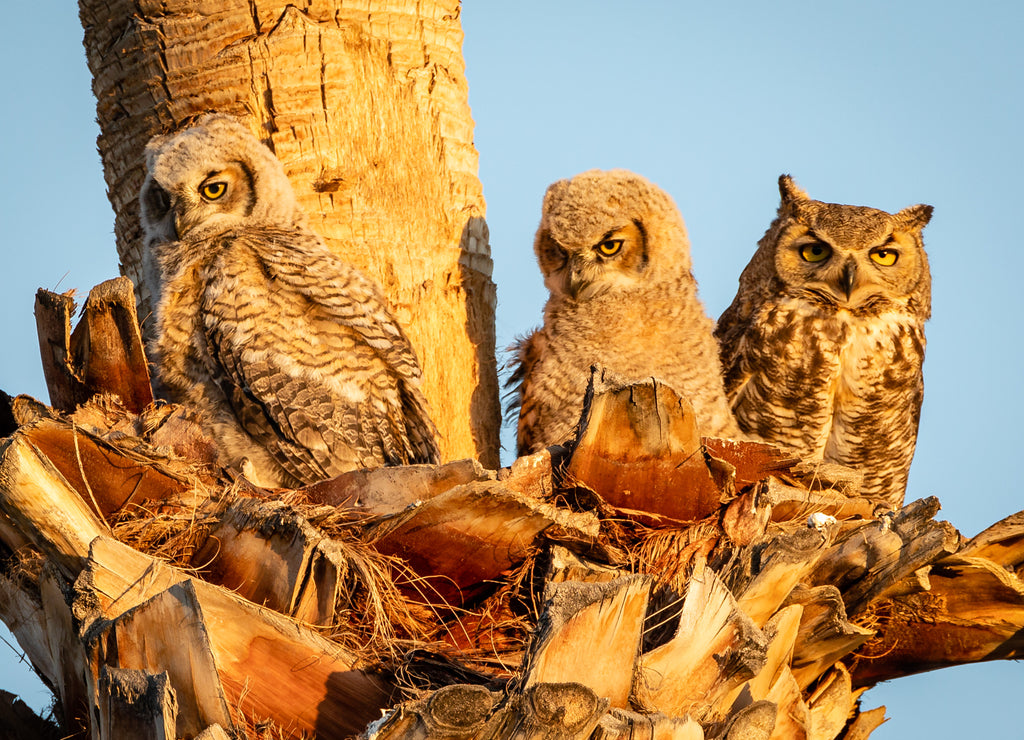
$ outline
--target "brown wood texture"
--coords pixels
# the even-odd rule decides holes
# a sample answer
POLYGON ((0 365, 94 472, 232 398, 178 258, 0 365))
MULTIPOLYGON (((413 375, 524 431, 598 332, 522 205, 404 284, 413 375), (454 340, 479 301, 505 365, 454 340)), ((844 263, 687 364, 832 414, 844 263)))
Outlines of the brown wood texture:
POLYGON ((598 696, 606 697, 612 707, 627 709, 632 687, 632 668, 639 656, 650 587, 649 580, 633 576, 604 583, 582 583, 566 582, 548 587, 548 601, 539 622, 534 644, 526 661, 525 685, 581 683, 598 696))
POLYGON ((120 277, 102 283, 91 290, 83 308, 83 316, 71 334, 70 352, 73 365, 91 395, 100 392, 117 396, 126 408, 137 414, 153 401, 153 394, 137 316, 132 283, 126 278, 120 277))
POLYGON ((182 495, 190 488, 187 482, 145 459, 129 457, 116 447, 82 427, 57 420, 42 420, 19 431, 15 437, 40 452, 62 477, 100 517, 107 517, 132 504, 139 505, 147 501, 151 503, 182 495))
POLYGON ((196 736, 195 740, 233 740, 224 729, 220 725, 214 724, 204 730, 203 732, 196 736))
POLYGON ((523 561, 540 534, 549 527, 556 526, 584 537, 597 535, 597 520, 587 512, 574 513, 508 490, 499 481, 464 483, 382 522, 371 538, 375 548, 385 554, 401 557, 422 580, 406 585, 409 590, 432 602, 454 606, 459 606, 490 588, 514 565, 523 561))
POLYGON ((895 598, 885 606, 887 614, 878 641, 873 642, 862 651, 866 656, 853 667, 854 683, 859 686, 871 686, 881 681, 939 668, 971 662, 1024 658, 1024 584, 1003 568, 986 560, 954 556, 932 568, 929 591, 895 598))
POLYGON ((777 447, 764 443, 703 437, 701 441, 709 455, 728 463, 735 469, 734 486, 738 492, 761 480, 771 473, 786 472, 799 462, 799 459, 777 447))
POLYGON ((175 740, 179 735, 176 730, 177 702, 166 673, 154 674, 142 671, 120 669, 103 666, 100 674, 99 689, 99 731, 101 736, 113 740, 135 740, 139 738, 150 738, 154 740, 175 740))
POLYGON ((62 728, 74 738, 90 738, 92 696, 86 683, 88 660, 85 649, 79 636, 72 609, 68 601, 70 595, 66 579, 52 570, 46 570, 37 584, 45 618, 48 647, 52 655, 56 673, 51 683, 59 700, 63 719, 62 728))
POLYGON ((75 407, 86 399, 87 393, 81 380, 75 376, 71 365, 70 344, 72 318, 76 309, 73 290, 61 295, 41 289, 36 294, 34 311, 43 370, 52 406, 58 410, 73 411, 75 407))
POLYGON ((46 617, 38 587, 34 585, 28 588, 20 579, 9 578, 6 574, 0 574, 0 618, 16 638, 36 672, 51 686, 55 685, 59 669, 59 663, 51 648, 52 635, 46 617))
POLYGON ((785 604, 802 606, 800 626, 791 661, 792 670, 799 686, 806 687, 838 660, 858 649, 875 635, 874 631, 848 622, 841 592, 835 586, 827 585, 814 588, 799 586, 791 590, 785 604))
POLYGON ((758 561, 755 573, 743 588, 734 587, 739 606, 758 626, 763 625, 785 601, 793 589, 809 572, 830 543, 829 535, 806 527, 790 533, 779 535, 757 548, 758 561))
POLYGON ((86 502, 42 452, 24 436, 19 433, 0 442, 0 509, 9 522, 17 540, 4 544, 19 546, 29 541, 72 579, 79 572, 88 554, 89 543, 97 536, 108 533, 107 526, 94 514, 95 509, 86 502))
POLYGON ((748 616, 739 609, 731 592, 711 570, 703 570, 691 577, 678 619, 673 639, 641 656, 634 691, 640 706, 651 711, 662 711, 672 716, 691 715, 699 719, 719 719, 727 714, 737 690, 746 681, 758 674, 765 664, 767 641, 748 616))
POLYGON ((998 522, 975 536, 957 553, 966 557, 982 557, 1011 570, 1019 572, 1024 561, 1024 511, 1020 511, 998 522))
MULTIPOLYGON (((215 111, 238 115, 281 159, 312 226, 340 256, 378 280, 415 347, 424 370, 424 390, 440 431, 443 459, 472 457, 497 467, 499 412, 494 330, 495 291, 464 68, 458 0, 372 0, 357 5, 337 0, 299 6, 279 0, 269 2, 170 0, 82 0, 80 7, 101 132, 98 142, 110 198, 116 214, 115 232, 124 274, 139 285, 140 243, 137 197, 143 178, 143 147, 152 135, 169 131, 199 113, 215 111)), ((152 297, 143 292, 137 297, 144 335, 151 328, 152 297)))
MULTIPOLYGON (((10 406, 20 429, 0 443, 0 541, 29 564, 0 578, 0 615, 60 699, 62 730, 70 737, 152 735, 217 736, 216 725, 243 734, 268 719, 284 737, 351 737, 387 709, 376 740, 682 738, 864 740, 884 720, 884 710, 860 710, 861 692, 879 681, 950 665, 1024 656, 1021 514, 1013 514, 966 543, 949 523, 936 520, 938 500, 922 498, 894 512, 864 514, 850 472, 774 465, 773 452, 732 443, 714 459, 757 460, 744 475, 712 475, 724 504, 694 525, 639 510, 628 518, 564 474, 564 453, 545 450, 498 472, 467 462, 372 471, 270 499, 266 492, 192 477, 188 488, 152 483, 153 505, 133 512, 151 522, 174 513, 208 533, 209 551, 185 549, 179 562, 203 561, 200 572, 178 569, 113 539, 100 516, 114 492, 136 487, 142 467, 174 481, 191 463, 157 454, 152 439, 188 440, 180 449, 203 454, 204 446, 173 407, 137 414, 101 399, 82 406, 71 421, 18 398, 10 406), (403 578, 388 584, 397 637, 367 642, 372 620, 334 623, 328 640, 296 620, 329 624, 359 600, 337 607, 339 595, 352 596, 352 558, 379 557, 380 553, 405 559, 405 569, 453 589, 431 601, 425 588, 402 602, 403 578), (422 692, 416 700, 396 705, 398 680, 422 692), (166 674, 177 707, 153 675, 166 674), (94 457, 78 434, 105 453, 94 457)), ((383 586, 390 571, 361 572, 356 589, 383 586)))
POLYGON ((495 472, 486 470, 475 460, 465 459, 438 466, 416 465, 356 470, 344 473, 334 478, 307 486, 302 489, 307 499, 313 503, 345 508, 373 515, 395 514, 408 506, 434 498, 458 485, 495 479, 495 472))
POLYGON ((346 569, 344 557, 335 543, 326 538, 303 518, 288 507, 275 502, 266 502, 255 499, 239 499, 228 507, 204 544, 192 558, 193 565, 202 570, 205 579, 229 589, 252 602, 291 616, 304 623, 323 626, 334 624, 340 585, 346 569))
POLYGON ((720 508, 721 495, 703 454, 703 445, 697 432, 695 415, 689 403, 670 388, 656 380, 623 387, 606 385, 595 373, 587 392, 579 437, 567 469, 567 475, 592 489, 611 505, 627 513, 635 512, 682 521, 699 520, 720 508))
POLYGON ((109 625, 96 640, 92 669, 115 660, 118 667, 139 669, 155 665, 166 666, 174 686, 190 687, 195 696, 190 717, 183 718, 184 704, 179 708, 179 733, 185 726, 203 728, 215 722, 227 726, 226 710, 237 723, 239 713, 327 737, 344 737, 358 732, 391 702, 391 687, 383 680, 356 667, 355 657, 312 631, 269 610, 262 609, 228 591, 193 578, 110 539, 100 538, 92 546, 87 572, 80 582, 78 614, 93 606, 92 619, 109 620, 109 625), (182 634, 168 625, 189 625, 189 634, 182 634))
POLYGON ((51 403, 59 411, 70 412, 99 392, 117 396, 126 408, 138 414, 154 400, 136 310, 131 281, 123 277, 106 281, 92 289, 83 309, 83 315, 72 333, 71 325, 75 304, 71 293, 58 294, 41 289, 37 292, 35 310, 41 355, 51 403))

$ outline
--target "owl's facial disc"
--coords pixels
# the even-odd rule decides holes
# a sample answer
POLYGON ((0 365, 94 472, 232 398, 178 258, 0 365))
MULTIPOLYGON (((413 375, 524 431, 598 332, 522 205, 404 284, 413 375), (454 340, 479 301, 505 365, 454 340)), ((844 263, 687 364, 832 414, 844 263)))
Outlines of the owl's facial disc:
POLYGON ((897 236, 890 236, 879 245, 868 248, 848 245, 845 249, 833 245, 811 231, 794 240, 790 247, 791 260, 798 270, 803 291, 818 300, 844 308, 855 309, 876 303, 883 293, 891 292, 894 282, 899 279, 895 267, 900 261, 901 251, 897 236))
POLYGON ((155 180, 149 177, 144 185, 141 199, 144 223, 148 224, 147 228, 150 233, 150 237, 159 242, 177 241, 178 237, 171 197, 155 180))
POLYGON ((213 233, 229 229, 250 215, 253 209, 254 197, 251 178, 247 170, 239 163, 229 163, 224 166, 204 173, 202 180, 180 192, 174 200, 175 222, 177 233, 183 236, 194 232, 213 233))
POLYGON ((602 287, 592 282, 598 277, 593 260, 575 255, 569 259, 567 272, 565 278, 565 291, 574 300, 585 300, 605 291, 602 287))
POLYGON ((610 290, 625 289, 633 285, 639 273, 646 268, 647 259, 643 231, 637 223, 629 222, 624 226, 609 230, 588 248, 570 253, 565 278, 565 291, 573 300, 582 301, 594 298, 610 290))
POLYGON ((146 185, 146 189, 143 197, 144 205, 147 211, 147 215, 154 220, 159 220, 165 216, 170 209, 171 205, 171 201, 168 193, 153 180, 149 180, 146 185))

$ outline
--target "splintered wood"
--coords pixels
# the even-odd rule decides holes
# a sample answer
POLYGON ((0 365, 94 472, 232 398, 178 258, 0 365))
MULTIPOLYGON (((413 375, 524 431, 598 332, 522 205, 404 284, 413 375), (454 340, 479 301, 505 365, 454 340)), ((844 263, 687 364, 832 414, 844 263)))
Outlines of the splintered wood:
POLYGON ((57 410, 70 412, 97 392, 107 392, 118 396, 126 407, 137 413, 154 400, 136 311, 132 282, 126 278, 120 277, 102 283, 91 291, 83 311, 83 318, 72 333, 71 319, 75 309, 73 293, 57 294, 41 289, 37 292, 35 310, 43 367, 53 406, 57 410))
POLYGON ((656 381, 623 387, 606 386, 594 374, 585 402, 584 421, 567 473, 573 478, 589 483, 605 501, 621 510, 654 514, 678 521, 691 521, 703 518, 718 509, 720 494, 706 462, 692 406, 671 389, 656 381))
POLYGON ((735 599, 713 571, 702 568, 692 576, 680 610, 672 639, 640 656, 634 693, 636 704, 650 711, 661 711, 673 716, 692 716, 705 721, 725 697, 734 695, 742 684, 759 673, 765 664, 766 639, 746 614, 739 609, 735 599))
MULTIPOLYGON (((875 518, 873 502, 857 497, 855 473, 801 462, 768 445, 698 438, 688 406, 670 390, 653 381, 631 387, 591 388, 577 445, 540 452, 495 473, 468 459, 443 465, 357 471, 295 491, 259 489, 218 469, 215 447, 181 409, 161 404, 133 413, 110 396, 99 396, 66 416, 25 398, 3 398, 16 431, 0 441, 0 541, 9 556, 0 584, 0 614, 55 697, 62 736, 200 738, 494 738, 863 740, 884 721, 884 708, 861 710, 862 692, 879 681, 952 664, 1024 656, 1024 511, 965 542, 950 524, 935 520, 939 501, 927 498, 875 518)), ((0 722, 26 723, 11 707, 0 722)), ((54 728, 37 720, 39 737, 54 728)))
POLYGON ((623 670, 624 666, 634 666, 639 656, 650 584, 645 578, 629 577, 601 584, 568 582, 550 585, 547 595, 547 603, 538 624, 532 649, 526 663, 524 680, 527 686, 544 683, 557 684, 578 682, 585 675, 588 688, 598 696, 606 697, 613 708, 627 708, 631 694, 632 672, 623 670), (585 643, 588 649, 580 650, 585 643))

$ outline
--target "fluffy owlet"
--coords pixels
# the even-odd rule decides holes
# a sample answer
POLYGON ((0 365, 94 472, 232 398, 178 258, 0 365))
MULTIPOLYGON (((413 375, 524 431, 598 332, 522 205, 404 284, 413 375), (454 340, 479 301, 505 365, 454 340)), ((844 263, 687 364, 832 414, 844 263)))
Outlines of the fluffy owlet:
POLYGON ((915 205, 892 215, 874 208, 815 202, 786 175, 779 178, 781 198, 778 214, 740 278, 737 296, 716 325, 728 393, 738 424, 748 434, 789 448, 800 454, 853 467, 864 473, 864 494, 896 508, 902 503, 914 449, 923 394, 924 324, 930 314, 930 274, 921 231, 931 218, 932 206, 915 205))
POLYGON ((701 433, 714 436, 739 435, 726 401, 712 324, 698 299, 683 219, 669 196, 644 178, 624 170, 592 171, 550 185, 533 247, 550 294, 544 310, 544 325, 517 344, 511 410, 519 405, 518 452, 521 456, 570 439, 578 422, 592 365, 599 365, 620 381, 635 382, 657 377, 686 397, 693 406, 701 433))
POLYGON ((147 279, 159 281, 156 336, 151 348, 158 379, 172 400, 194 407, 231 465, 242 466, 263 485, 292 486, 324 479, 355 468, 439 460, 436 432, 420 388, 421 372, 413 350, 375 283, 333 254, 316 234, 308 230, 280 161, 250 131, 229 115, 211 114, 175 134, 155 137, 146 148, 147 176, 140 195, 147 279))

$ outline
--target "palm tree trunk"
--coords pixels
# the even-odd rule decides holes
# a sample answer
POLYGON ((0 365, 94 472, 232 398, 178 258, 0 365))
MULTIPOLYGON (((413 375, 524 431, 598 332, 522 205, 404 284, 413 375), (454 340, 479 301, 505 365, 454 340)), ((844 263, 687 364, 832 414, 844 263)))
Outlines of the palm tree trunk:
MULTIPOLYGON (((499 412, 494 343, 495 292, 482 194, 461 49, 459 0, 369 0, 359 3, 328 0, 307 3, 304 10, 283 0, 211 2, 200 0, 80 0, 80 8, 101 133, 98 142, 110 198, 116 214, 115 231, 122 272, 139 285, 141 241, 136 198, 143 179, 143 149, 150 136, 172 130, 196 115, 210 111, 231 113, 245 121, 280 157, 311 224, 337 253, 379 281, 417 351, 425 373, 425 390, 442 437, 444 458, 476 457, 489 467, 497 467, 499 412)), ((144 335, 152 324, 153 297, 138 289, 137 298, 144 335)))

